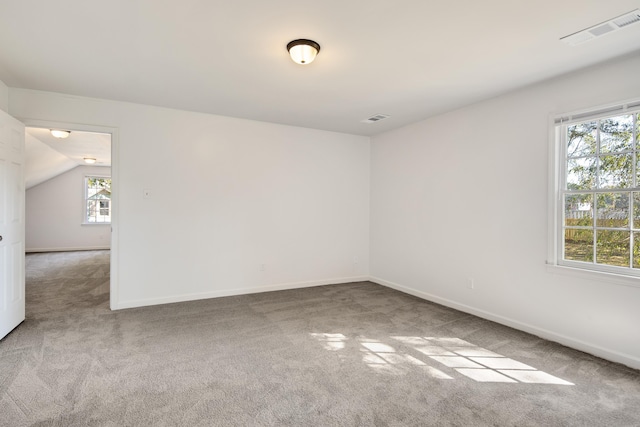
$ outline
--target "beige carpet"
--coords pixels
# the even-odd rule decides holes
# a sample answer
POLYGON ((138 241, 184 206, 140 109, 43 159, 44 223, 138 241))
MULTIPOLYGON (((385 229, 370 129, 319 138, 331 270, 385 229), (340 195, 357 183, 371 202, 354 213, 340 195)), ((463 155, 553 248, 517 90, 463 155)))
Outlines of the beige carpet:
POLYGON ((431 426, 640 426, 640 372, 561 346, 512 329, 366 282, 207 300, 112 312, 108 308, 108 251, 27 255, 27 320, 0 343, 0 426, 43 425, 63 426, 112 425, 254 426, 271 425, 314 426, 431 426))

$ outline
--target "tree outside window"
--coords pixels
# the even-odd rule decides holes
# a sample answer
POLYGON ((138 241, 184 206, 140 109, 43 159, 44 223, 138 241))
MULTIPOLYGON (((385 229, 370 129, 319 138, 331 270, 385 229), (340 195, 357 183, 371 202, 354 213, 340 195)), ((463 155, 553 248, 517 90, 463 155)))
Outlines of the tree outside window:
POLYGON ((563 209, 561 257, 563 261, 586 263, 595 266, 607 266, 640 269, 640 144, 638 123, 640 114, 636 112, 592 119, 584 122, 565 125, 562 130, 565 143, 564 185, 561 189, 563 209))

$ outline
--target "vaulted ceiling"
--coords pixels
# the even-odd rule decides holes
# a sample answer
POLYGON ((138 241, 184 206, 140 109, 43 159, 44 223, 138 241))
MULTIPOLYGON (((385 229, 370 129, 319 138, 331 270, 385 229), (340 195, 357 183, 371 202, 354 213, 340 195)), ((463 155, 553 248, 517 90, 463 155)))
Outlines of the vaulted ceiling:
POLYGON ((262 1, 200 0, 164 1, 155 0, 63 1, 24 0, 0 2, 0 79, 10 86, 147 104, 370 136, 548 78, 640 50, 640 23, 573 47, 561 42, 559 38, 639 8, 639 0, 485 0, 481 1, 387 0, 262 1), (288 59, 286 44, 296 38, 311 38, 322 45, 316 62, 302 67, 288 59), (381 113, 392 117, 373 124, 361 123, 364 118, 381 113))
POLYGON ((95 158, 94 166, 111 167, 111 135, 100 133, 72 131, 68 138, 60 139, 53 137, 49 129, 27 127, 25 138, 26 155, 25 164, 25 185, 28 189, 76 167, 82 165, 86 165, 84 158, 95 158))

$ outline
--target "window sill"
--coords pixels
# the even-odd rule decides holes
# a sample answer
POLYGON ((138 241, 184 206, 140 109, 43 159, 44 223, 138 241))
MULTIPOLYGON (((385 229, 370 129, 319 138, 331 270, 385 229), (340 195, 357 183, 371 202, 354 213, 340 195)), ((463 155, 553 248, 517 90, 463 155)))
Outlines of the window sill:
POLYGON ((111 223, 109 222, 98 223, 88 222, 85 222, 81 223, 81 226, 111 226, 111 223))
POLYGON ((630 276, 608 272, 596 271, 572 267, 547 263, 546 267, 547 273, 557 274, 579 278, 589 280, 599 281, 622 286, 640 288, 640 277, 630 276))

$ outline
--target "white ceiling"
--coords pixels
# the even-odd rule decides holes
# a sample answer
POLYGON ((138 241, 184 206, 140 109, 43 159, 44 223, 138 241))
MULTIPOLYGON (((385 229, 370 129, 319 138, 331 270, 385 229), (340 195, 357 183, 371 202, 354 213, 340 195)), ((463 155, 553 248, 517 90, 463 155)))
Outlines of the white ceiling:
POLYGON ((33 128, 27 127, 25 142, 25 184, 27 189, 43 182, 80 165, 87 165, 84 161, 85 157, 95 158, 96 162, 93 166, 109 167, 111 163, 111 136, 108 134, 88 132, 72 131, 68 138, 59 139, 52 136, 49 129, 33 128))
POLYGON ((288 0, 202 0, 160 1, 156 0, 62 1, 25 0, 0 2, 0 79, 11 86, 169 107, 356 134, 369 135, 395 128, 526 85, 606 60, 640 50, 640 23, 572 48, 558 39, 640 7, 640 0, 469 0, 465 1, 401 0, 326 0, 322 1, 288 0), (295 38, 312 38, 323 47, 315 62, 306 66, 295 65, 288 57, 285 45, 295 38), (360 121, 379 112, 392 117, 372 125, 360 121))

